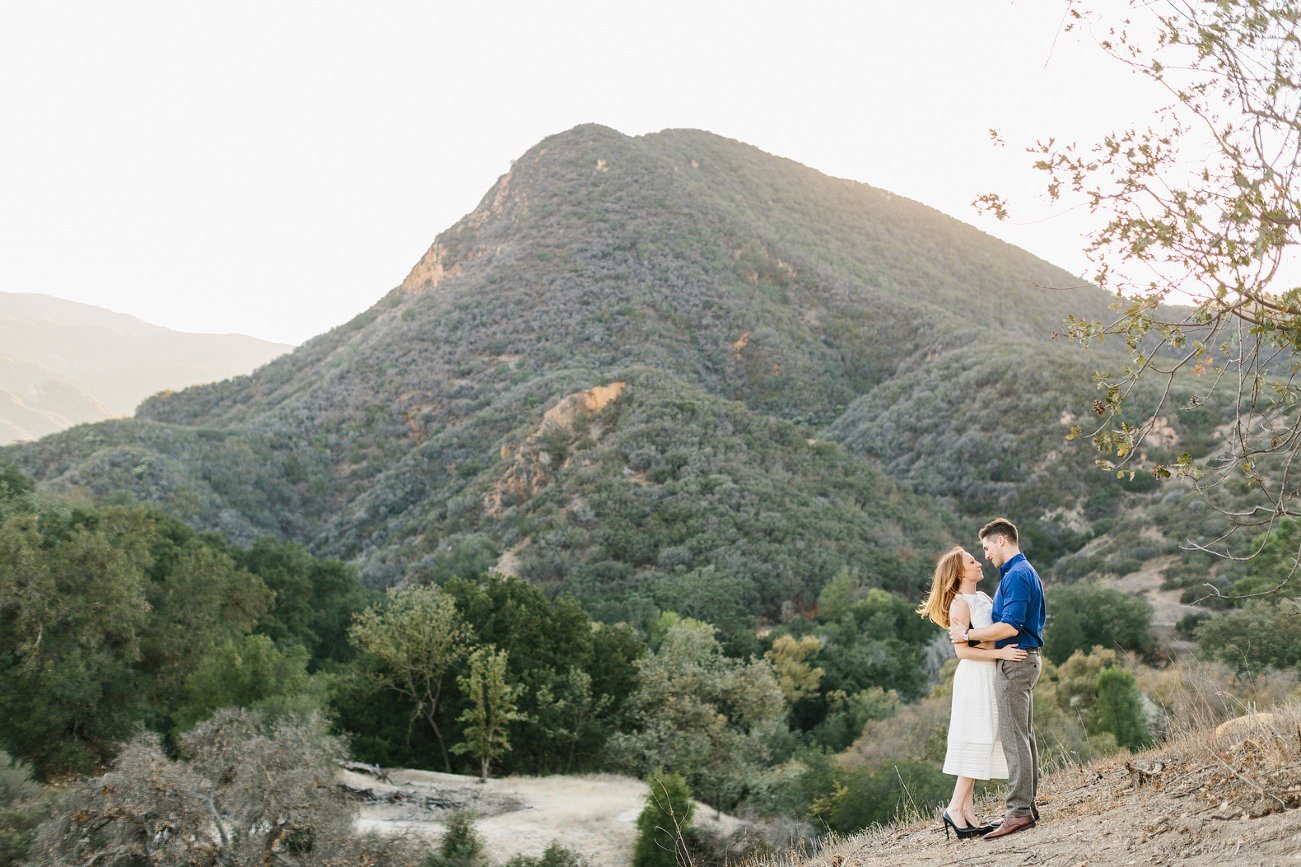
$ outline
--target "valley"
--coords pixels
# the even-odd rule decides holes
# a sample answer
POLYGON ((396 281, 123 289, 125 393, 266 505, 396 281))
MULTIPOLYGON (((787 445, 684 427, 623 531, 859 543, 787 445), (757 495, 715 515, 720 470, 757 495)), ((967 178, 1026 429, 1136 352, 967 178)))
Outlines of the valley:
MULTIPOLYGON (((955 660, 938 627, 916 615, 938 557, 999 513, 1019 524, 1022 546, 1045 580, 1052 617, 1035 721, 1052 760, 1079 766, 1146 748, 1194 719, 1184 687, 1210 683, 1222 702, 1197 719, 1217 721, 1297 693, 1298 628, 1281 608, 1231 605, 1205 596, 1270 581, 1281 558, 1219 563, 1196 545, 1221 538, 1238 554, 1255 539, 1230 533, 1232 509, 1261 505, 1261 492, 1235 481, 1200 497, 1186 481, 1102 469, 1088 436, 1067 436, 1097 409, 1095 373, 1123 362, 1115 347, 1072 345, 1057 333, 1065 316, 1107 317, 1109 296, 1045 262, 916 202, 696 130, 631 136, 590 124, 547 138, 521 155, 469 214, 438 235, 404 281, 349 321, 241 375, 146 397, 132 416, 93 421, 0 449, 1 714, 13 721, 0 743, 42 779, 83 779, 89 801, 118 790, 94 784, 123 751, 164 755, 177 775, 198 773, 180 746, 236 712, 249 739, 287 738, 395 770, 386 781, 348 777, 361 827, 426 849, 446 836, 446 801, 479 810, 490 856, 538 858, 553 835, 597 864, 627 863, 649 779, 701 804, 693 851, 710 863, 759 853, 771 840, 730 833, 758 827, 785 846, 880 825, 946 796, 941 771, 955 660), (489 767, 494 780, 472 785, 464 774, 489 767)), ((1144 459, 1217 467, 1233 411, 1215 400, 1191 402, 1196 382, 1178 378, 1158 434, 1140 443, 1144 459)), ((1135 419, 1157 404, 1146 385, 1128 397, 1135 419)), ((1301 524, 1283 524, 1278 546, 1301 540, 1301 524)))

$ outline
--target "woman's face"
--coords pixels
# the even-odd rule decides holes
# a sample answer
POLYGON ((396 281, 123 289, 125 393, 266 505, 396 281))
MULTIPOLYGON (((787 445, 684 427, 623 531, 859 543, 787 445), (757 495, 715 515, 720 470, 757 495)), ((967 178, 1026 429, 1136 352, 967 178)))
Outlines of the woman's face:
POLYGON ((978 560, 971 554, 964 550, 960 556, 963 564, 963 572, 964 580, 969 580, 973 579, 977 582, 983 579, 983 570, 978 560))

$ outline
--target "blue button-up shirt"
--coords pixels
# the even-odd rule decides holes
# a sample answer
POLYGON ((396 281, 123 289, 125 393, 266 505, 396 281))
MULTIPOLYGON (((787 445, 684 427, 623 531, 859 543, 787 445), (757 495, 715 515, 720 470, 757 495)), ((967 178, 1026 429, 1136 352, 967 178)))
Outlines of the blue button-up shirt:
POLYGON ((1046 609, 1042 584, 1040 578, 1023 554, 1019 553, 1000 566, 1001 583, 993 599, 992 615, 994 622, 1006 623, 1018 629, 1017 635, 997 641, 996 646, 1000 648, 1012 644, 1025 648, 1037 648, 1043 645, 1042 635, 1046 619, 1046 609))

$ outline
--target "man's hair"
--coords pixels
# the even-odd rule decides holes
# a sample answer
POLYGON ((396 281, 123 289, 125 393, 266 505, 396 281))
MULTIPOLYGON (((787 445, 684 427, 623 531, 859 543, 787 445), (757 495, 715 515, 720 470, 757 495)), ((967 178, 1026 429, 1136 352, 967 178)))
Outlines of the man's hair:
POLYGON ((1012 522, 1005 518, 999 517, 985 525, 979 532, 979 537, 982 541, 987 537, 993 535, 1000 535, 1013 545, 1018 545, 1018 530, 1012 522))

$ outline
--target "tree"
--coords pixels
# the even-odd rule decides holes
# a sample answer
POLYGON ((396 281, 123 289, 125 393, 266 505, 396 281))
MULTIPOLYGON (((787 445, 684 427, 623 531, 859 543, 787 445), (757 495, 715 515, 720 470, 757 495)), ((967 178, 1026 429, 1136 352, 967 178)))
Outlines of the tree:
POLYGON ((0 498, 6 499, 18 497, 34 490, 34 483, 12 463, 5 463, 0 466, 0 498))
POLYGON ((1143 698, 1137 687, 1134 673, 1119 664, 1119 657, 1114 649, 1095 647, 1089 652, 1077 650, 1059 667, 1045 666, 1044 690, 1053 698, 1058 710, 1075 718, 1087 733, 1090 752, 1105 754, 1119 746, 1134 750, 1150 745, 1152 738, 1143 706, 1143 698))
MULTIPOLYGON (((480 645, 490 644, 509 655, 512 682, 523 686, 516 708, 531 719, 510 726, 511 751, 492 761, 496 774, 538 774, 600 769, 607 737, 619 727, 621 705, 637 686, 636 660, 647 648, 627 625, 594 624, 571 596, 552 597, 517 577, 490 574, 473 581, 452 578, 440 589, 450 596, 480 645)), ((342 727, 356 734, 352 747, 367 761, 388 765, 437 766, 439 746, 431 728, 423 724, 409 730, 411 702, 397 693, 367 694, 371 677, 336 679, 332 698, 342 727)), ((468 655, 459 659, 447 672, 448 685, 438 703, 438 723, 450 745, 462 739, 459 716, 473 705, 468 694, 455 688, 456 677, 469 675, 468 655)), ((366 654, 356 660, 356 669, 383 673, 384 666, 377 656, 366 654)), ((466 757, 459 762, 467 774, 472 760, 466 757)))
MULTIPOLYGON (((1051 139, 1030 149, 1047 176, 1050 199, 1072 198, 1105 215, 1105 224, 1092 234, 1087 251, 1096 265, 1092 278, 1115 295, 1113 322, 1069 318, 1066 335, 1086 345, 1118 337, 1128 357, 1122 369, 1098 374, 1097 428, 1072 427, 1071 437, 1088 436, 1106 456, 1098 462, 1120 474, 1188 477, 1232 522, 1225 535, 1189 546, 1232 559, 1250 559, 1283 517, 1301 515, 1294 461, 1301 452, 1301 380, 1301 287, 1286 267, 1301 240, 1301 40, 1296 39, 1301 7, 1295 0, 1264 0, 1248 3, 1177 0, 1164 4, 1133 4, 1146 17, 1099 26, 1095 37, 1107 52, 1171 92, 1171 103, 1154 126, 1111 133, 1093 146, 1062 145, 1051 139), (1231 422, 1220 453, 1208 464, 1160 446, 1160 421, 1179 403, 1192 408, 1210 402, 1229 410, 1231 422), (1259 493, 1259 502, 1219 499, 1215 490, 1232 479, 1259 493), (1255 548, 1235 549, 1230 537, 1244 529, 1262 538, 1255 548), (1155 386, 1155 398, 1147 402, 1140 385, 1155 386), (1165 305, 1191 299, 1191 308, 1165 305)), ((1286 572, 1260 595, 1287 584, 1297 572, 1301 548, 1293 547, 1286 572)), ((1006 219, 1007 203, 991 193, 977 203, 1006 219)), ((1089 23, 1085 14, 1072 9, 1073 27, 1089 23)))
POLYGON ((689 571, 666 574, 654 583, 654 595, 657 602, 665 609, 677 613, 686 618, 707 622, 728 633, 743 629, 750 620, 744 605, 745 587, 739 578, 720 573, 712 565, 689 571))
MULTIPOLYGON (((245 690, 216 691, 182 714, 182 706, 194 702, 195 670, 206 665, 208 674, 232 687, 242 670, 215 660, 228 648, 250 648, 245 638, 276 601, 275 593, 237 563, 240 551, 213 534, 199 534, 183 522, 152 507, 112 506, 96 509, 44 495, 0 521, 0 661, 0 744, 34 764, 38 774, 91 772, 109 762, 119 747, 142 724, 159 731, 193 722, 223 704, 258 700, 245 690)), ((243 674, 260 671, 262 698, 302 691, 286 667, 244 666, 243 674)), ((253 656, 267 663, 273 656, 300 659, 292 639, 274 649, 267 640, 254 649, 253 656)))
POLYGON ((1277 597, 1296 597, 1301 595, 1301 582, 1289 582, 1285 580, 1291 572, 1296 559, 1296 553, 1301 544, 1301 521, 1290 517, 1285 517, 1279 520, 1268 538, 1253 540, 1252 549, 1259 553, 1247 567, 1247 574, 1232 585, 1232 595, 1240 597, 1256 596, 1283 585, 1277 592, 1277 597))
POLYGON ((178 710, 175 716, 179 724, 187 727, 207 717, 218 708, 234 706, 265 711, 310 708, 324 705, 324 685, 307 673, 308 649, 296 644, 278 649, 268 636, 253 634, 238 642, 228 641, 203 658, 185 683, 190 701, 178 710))
POLYGON ((765 657, 771 662, 780 688, 788 704, 793 705, 801 699, 817 692, 818 685, 825 673, 821 668, 815 668, 805 660, 821 650, 822 644, 815 636, 806 636, 798 640, 789 635, 783 635, 775 639, 771 650, 765 653, 765 657))
POLYGON ((669 772, 681 774, 697 792, 707 792, 720 808, 736 804, 767 757, 772 739, 783 731, 786 705, 769 661, 763 659, 735 660, 724 656, 710 626, 683 621, 671 627, 657 652, 638 661, 641 676, 638 688, 626 703, 631 731, 621 732, 610 739, 609 754, 633 773, 669 772))
POLYGON ((1257 677, 1268 667, 1286 669, 1301 664, 1301 609, 1294 600, 1287 599, 1271 605, 1267 600, 1250 600, 1239 608, 1212 617, 1200 623, 1194 633, 1202 656, 1223 662, 1233 667, 1240 676, 1257 677))
POLYGON ((386 671, 377 676, 379 684, 404 696, 413 703, 410 724, 421 717, 430 725, 439 743, 447 770, 451 769, 446 747, 437 723, 437 714, 444 676, 450 667, 469 652, 473 634, 457 610, 454 601, 435 586, 389 590, 386 607, 371 606, 356 617, 349 633, 351 641, 362 651, 373 655, 382 661, 386 671))
MULTIPOLYGON (((896 714, 901 704, 898 694, 892 690, 888 692, 879 687, 873 687, 850 695, 841 690, 835 690, 826 696, 828 711, 822 720, 811 729, 810 734, 814 742, 839 752, 849 747, 862 733, 866 724, 870 721, 890 718, 896 714)), ((948 689, 947 694, 951 694, 952 671, 947 677, 948 689)), ((942 673, 941 682, 946 681, 942 673)))
MULTIPOLYGON (((597 761, 609 733, 616 729, 619 706, 635 688, 637 672, 633 661, 646 649, 628 626, 594 625, 582 607, 570 596, 552 597, 518 577, 490 573, 473 582, 453 578, 442 588, 455 602, 479 641, 509 654, 513 682, 524 686, 516 708, 531 720, 512 727, 512 751, 494 763, 503 772, 547 773, 564 771, 572 761, 580 765, 597 761)), ((469 706, 467 694, 447 697, 444 719, 455 718, 469 706)))
POLYGON ((199 535, 180 520, 152 512, 147 537, 149 556, 141 561, 147 574, 146 599, 152 612, 141 642, 142 665, 151 675, 146 682, 151 703, 163 712, 170 712, 186 698, 185 680, 205 658, 229 643, 239 642, 274 605, 276 596, 259 578, 240 568, 226 542, 209 534, 199 535))
POLYGON ((570 773, 578 744, 587 731, 612 703, 612 697, 608 695, 594 696, 592 692, 592 679, 589 674, 576 666, 571 666, 560 686, 560 695, 554 694, 549 686, 544 685, 538 699, 538 705, 551 708, 559 722, 552 734, 568 749, 564 773, 570 773))
POLYGON ((690 863, 683 840, 683 835, 690 827, 694 811, 690 790, 682 775, 655 773, 648 778, 649 790, 646 796, 646 805, 637 820, 638 835, 633 854, 633 867, 678 867, 678 863, 690 863))
POLYGON ((1081 582, 1075 584, 1054 586, 1047 591, 1047 606, 1053 621, 1045 632, 1044 653, 1057 665, 1065 663, 1074 652, 1098 646, 1145 654, 1151 652, 1153 641, 1149 628, 1153 605, 1145 598, 1092 582, 1081 582))
POLYGON ((1097 681, 1102 671, 1118 664, 1118 656, 1113 648, 1096 647, 1089 650, 1076 651, 1071 657, 1058 667, 1055 673, 1056 685, 1055 696, 1056 702, 1061 710, 1075 713, 1091 722, 1097 701, 1097 681))
POLYGON ((271 537, 262 537, 246 551, 233 547, 231 553, 239 565, 260 579, 275 595, 275 604, 257 623, 256 629, 278 643, 300 642, 310 651, 313 663, 326 659, 347 660, 351 650, 347 640, 347 629, 353 615, 363 609, 378 593, 362 586, 354 568, 337 560, 312 558, 298 543, 282 543, 271 537))
POLYGON ((817 601, 818 616, 824 620, 833 621, 837 619, 855 603, 861 599, 866 591, 859 576, 851 572, 848 566, 843 566, 823 588, 819 593, 817 601))
POLYGON ((115 741, 126 736, 144 703, 134 669, 141 656, 141 638, 149 621, 141 562, 148 560, 143 541, 147 531, 140 513, 109 509, 101 522, 86 514, 50 529, 34 514, 18 514, 0 525, 0 657, 6 660, 0 671, 0 715, 7 720, 0 737, 7 747, 35 762, 39 771, 90 771, 96 760, 110 755, 115 741))
POLYGON ((1097 694, 1095 713, 1096 730, 1109 732, 1115 737, 1118 744, 1133 751, 1148 746, 1152 743, 1152 737, 1142 705, 1142 696, 1136 684, 1135 673, 1117 665, 1106 668, 1099 674, 1096 686, 1097 694))
POLYGON ((466 740, 452 746, 452 752, 458 754, 468 753, 481 761, 481 782, 487 782, 491 761, 510 750, 508 723, 529 719, 527 715, 516 711, 517 701, 524 688, 519 684, 511 685, 506 682, 508 654, 490 645, 476 649, 470 658, 470 674, 457 679, 461 689, 469 696, 472 703, 460 716, 460 721, 467 724, 462 733, 466 740))

